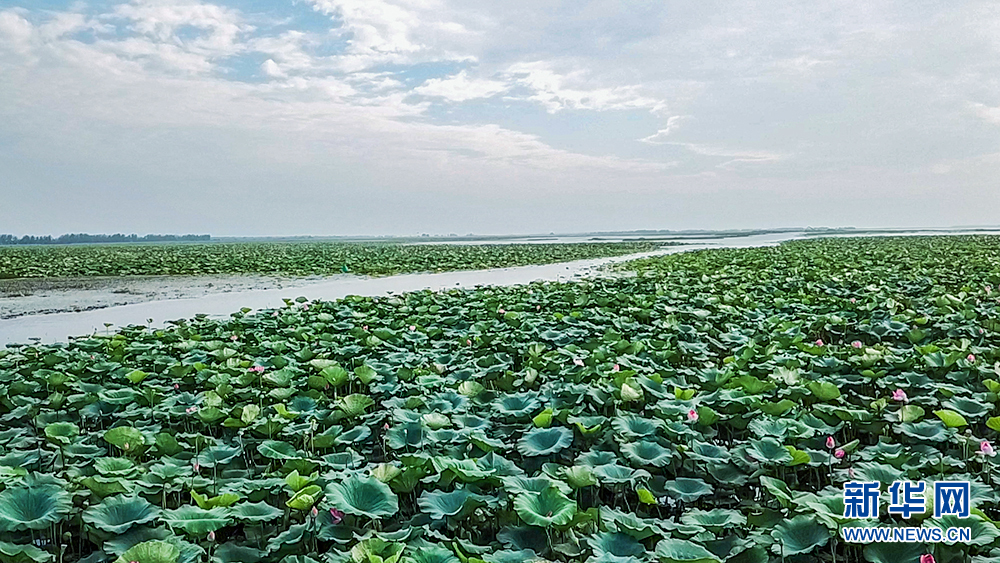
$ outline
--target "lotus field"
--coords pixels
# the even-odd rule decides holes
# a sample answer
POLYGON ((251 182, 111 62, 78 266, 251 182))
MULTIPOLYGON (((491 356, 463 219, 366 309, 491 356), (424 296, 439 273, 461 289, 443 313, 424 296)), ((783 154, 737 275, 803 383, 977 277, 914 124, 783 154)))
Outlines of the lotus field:
POLYGON ((0 279, 9 278, 162 275, 246 274, 267 274, 293 276, 327 275, 351 272, 366 275, 386 275, 416 272, 434 272, 494 268, 551 263, 629 254, 653 250, 669 243, 637 242, 569 244, 530 244, 424 245, 318 242, 290 242, 256 243, 233 243, 179 244, 77 245, 26 247, 0 247, 0 279))
MULTIPOLYGON (((236 313, 224 320, 198 317, 158 330, 135 327, 62 345, 12 345, 0 352, 0 560, 21 562, 218 563, 525 563, 535 561, 606 563, 836 562, 914 563, 931 554, 938 563, 1000 561, 994 444, 1000 427, 1000 299, 1000 240, 984 236, 804 240, 769 248, 700 251, 648 259, 622 266, 638 275, 503 288, 491 287, 312 303, 302 298, 279 310, 236 313), (971 480, 974 511, 969 519, 918 514, 904 525, 970 526, 972 544, 847 544, 835 535, 845 520, 841 485, 846 481, 897 481, 971 480)), ((905 524, 882 510, 883 525, 905 524)))

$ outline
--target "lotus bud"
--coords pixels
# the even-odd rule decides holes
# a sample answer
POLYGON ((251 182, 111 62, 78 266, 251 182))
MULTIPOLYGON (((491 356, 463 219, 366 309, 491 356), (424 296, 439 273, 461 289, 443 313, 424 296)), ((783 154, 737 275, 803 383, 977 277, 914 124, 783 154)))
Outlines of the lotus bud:
POLYGON ((833 437, 829 435, 826 441, 826 447, 829 449, 834 449, 836 445, 836 443, 833 437))
POLYGON ((506 313, 505 309, 501 309, 503 308, 499 309, 498 308, 498 313, 502 315, 504 315, 506 313))
POLYGON ((616 373, 620 371, 620 365, 616 363, 613 367, 612 370, 613 373, 616 373))
POLYGON ((584 363, 582 359, 578 358, 574 358, 573 361, 574 364, 581 367, 584 366, 584 363))
POLYGON ((980 453, 987 456, 991 457, 995 455, 995 450, 988 440, 983 440, 980 444, 980 453))
POLYGON ((976 360, 976 356, 970 353, 967 357, 966 359, 971 363, 974 363, 976 360))
POLYGON ((128 450, 130 446, 129 443, 125 442, 123 445, 123 449, 128 450))
POLYGON ((892 397, 894 401, 901 402, 906 402, 908 399, 907 395, 903 389, 897 389, 893 391, 892 397))
POLYGON ((824 343, 822 339, 818 339, 814 342, 817 347, 821 347, 824 346, 824 343))
POLYGON ((846 453, 843 449, 837 449, 834 454, 834 455, 837 459, 841 459, 845 457, 846 453))
POLYGON ((687 412, 687 417, 690 422, 696 422, 699 418, 699 416, 696 410, 692 409, 687 412))
POLYGON ((343 512, 335 508, 331 508, 330 511, 331 517, 334 524, 339 524, 343 520, 344 514, 343 512))
POLYGON ((923 554, 925 555, 921 555, 919 559, 919 563, 936 563, 934 558, 932 554, 923 554))
POLYGON ((210 531, 207 536, 208 541, 213 542, 216 540, 216 535, 214 531, 210 531))
POLYGON ((311 515, 314 519, 315 518, 318 516, 318 510, 314 505, 311 510, 311 515))
POLYGON ((850 302, 853 304, 856 303, 856 298, 852 298, 854 297, 850 298, 850 302))
POLYGON ((861 341, 857 341, 857 340, 853 342, 852 341, 852 346, 855 348, 859 349, 863 347, 863 345, 861 341))

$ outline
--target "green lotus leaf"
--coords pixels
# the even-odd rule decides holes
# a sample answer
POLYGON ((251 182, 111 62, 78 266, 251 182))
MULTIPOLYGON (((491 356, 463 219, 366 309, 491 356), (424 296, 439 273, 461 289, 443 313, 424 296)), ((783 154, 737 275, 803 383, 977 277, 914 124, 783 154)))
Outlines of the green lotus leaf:
POLYGON ((135 545, 116 559, 114 563, 128 563, 132 562, 141 563, 177 563, 181 553, 179 548, 175 545, 166 541, 152 540, 135 545))
POLYGON ((208 510, 217 507, 228 507, 238 502, 242 499, 238 494, 232 493, 225 493, 211 498, 206 495, 202 495, 191 489, 190 493, 192 498, 200 508, 208 510))
POLYGON ((533 478, 529 478, 522 475, 503 477, 502 480, 505 491, 510 494, 519 494, 525 492, 539 493, 550 487, 555 487, 565 494, 571 494, 572 488, 564 482, 551 479, 546 476, 541 476, 533 478))
POLYGON ((131 453, 142 449, 145 445, 144 437, 140 431, 134 428, 125 426, 119 426, 106 431, 103 436, 105 441, 122 450, 131 453))
POLYGON ((442 520, 446 518, 452 518, 461 519, 469 515, 474 509, 486 505, 484 498, 479 495, 472 493, 465 489, 457 489, 451 492, 433 491, 434 492, 424 491, 418 499, 417 503, 421 510, 431 516, 435 520, 442 520))
POLYGON ((747 452, 754 458, 763 463, 781 465, 790 463, 795 459, 781 443, 771 438, 764 438, 759 440, 750 440, 747 452))
POLYGON ((428 434, 428 429, 421 424, 416 422, 396 425, 386 433, 389 447, 396 449, 412 448, 414 449, 419 448, 425 445, 428 434))
POLYGON ((629 468, 623 466, 612 464, 607 465, 601 465, 594 468, 594 473, 602 483, 611 484, 619 484, 629 482, 636 478, 637 472, 629 468))
POLYGON ((583 465, 577 465, 565 469, 564 474, 566 480, 573 488, 577 489, 592 486, 598 484, 598 480, 594 472, 590 467, 583 465))
POLYGON ((33 545, 23 545, 5 542, 0 541, 0 559, 6 563, 50 563, 55 560, 55 555, 51 554, 33 545))
POLYGON ((339 401, 338 406, 348 417, 357 417, 364 413, 367 408, 375 404, 374 400, 369 396, 361 394, 353 394, 344 397, 339 401))
POLYGON ((918 422, 909 422, 898 425, 899 432, 914 439, 933 442, 943 442, 951 439, 952 434, 945 426, 942 422, 929 420, 918 422))
POLYGON ((520 518, 529 525, 547 528, 553 526, 562 526, 568 524, 573 518, 577 510, 576 503, 563 494, 555 487, 549 487, 540 493, 526 492, 518 494, 514 500, 514 508, 520 518))
POLYGON ((173 529, 180 529, 192 536, 202 536, 229 525, 230 521, 230 516, 227 509, 219 507, 207 510, 191 505, 185 505, 176 509, 164 511, 161 517, 162 521, 173 529))
POLYGON ((685 455, 694 460, 699 462, 712 463, 726 463, 730 458, 730 453, 726 448, 719 445, 703 442, 695 441, 685 453, 685 455))
POLYGON ((136 496, 130 497, 119 495, 107 498, 98 505, 94 506, 83 512, 83 521, 94 526, 99 529, 115 534, 122 534, 132 526, 149 522, 157 518, 160 510, 141 497, 136 496))
POLYGON ((688 525, 699 526, 715 530, 733 527, 739 527, 745 525, 747 521, 746 516, 735 510, 717 508, 709 511, 693 510, 685 512, 681 517, 681 522, 688 525))
POLYGON ((952 428, 961 427, 967 425, 965 418, 960 414, 952 410, 944 409, 933 411, 933 412, 947 427, 952 428))
POLYGON ((450 550, 436 545, 408 550, 404 559, 407 563, 460 563, 459 558, 450 550))
POLYGON ((721 563, 722 560, 700 545, 689 541, 679 539, 667 538, 657 543, 654 553, 659 560, 664 563, 721 563))
POLYGON ((658 467, 662 467, 668 465, 674 454, 669 450, 654 442, 644 441, 632 442, 621 446, 621 450, 633 465, 641 467, 649 466, 658 467))
POLYGON ((373 478, 362 478, 356 476, 348 478, 344 481, 327 485, 326 493, 328 497, 328 501, 333 507, 346 513, 375 519, 395 515, 398 511, 398 500, 396 496, 387 485, 373 478))
POLYGON ((644 554, 646 550, 643 545, 627 534, 603 532, 587 538, 587 542, 594 552, 595 556, 600 556, 604 554, 609 554, 619 557, 640 556, 644 554))
POLYGON ((776 542, 771 548, 777 555, 790 556, 804 553, 808 553, 817 548, 826 545, 832 535, 828 528, 816 522, 816 520, 806 515, 799 515, 789 520, 785 520, 778 524, 771 533, 776 542))
POLYGON ((42 484, 33 486, 24 486, 6 489, 0 493, 0 531, 40 530, 63 520, 72 509, 72 502, 70 494, 57 485, 42 484))
POLYGON ((319 500, 322 488, 317 485, 309 485, 298 491, 286 502, 286 506, 298 510, 308 510, 319 500))
POLYGON ((820 400, 826 402, 834 400, 841 396, 838 386, 833 383, 825 381, 814 381, 807 384, 807 387, 813 395, 814 395, 820 400))
POLYGON ((141 543, 152 540, 165 540, 171 537, 170 531, 165 528, 151 528, 143 526, 129 528, 127 532, 115 536, 103 543, 102 550, 107 553, 118 557, 132 547, 141 543))
POLYGON ((690 478, 678 478, 664 482, 664 488, 668 495, 684 502, 694 502, 699 498, 706 495, 712 494, 713 488, 703 480, 690 478))
POLYGON ((219 546, 213 550, 213 560, 217 560, 220 563, 257 563, 264 559, 266 552, 250 546, 243 545, 233 542, 228 542, 219 546))
POLYGON ((649 419, 630 414, 614 418, 611 423, 616 432, 630 439, 639 438, 652 438, 664 425, 663 421, 656 419, 649 419))
POLYGON ((517 443, 518 451, 523 455, 529 457, 552 455, 570 446, 573 441, 573 431, 563 427, 551 427, 549 428, 535 428, 527 432, 517 443))
POLYGON ((200 466, 207 468, 212 468, 230 463, 234 459, 243 451, 237 447, 232 447, 221 445, 216 445, 205 449, 199 452, 197 459, 200 466))
POLYGON ((70 422, 57 422, 47 425, 44 429, 45 436, 51 442, 60 446, 66 446, 70 444, 75 437, 79 435, 80 431, 79 427, 75 424, 70 422))
POLYGON ((865 560, 871 563, 919 563, 921 555, 926 554, 928 550, 923 544, 915 543, 877 543, 865 546, 863 553, 865 560))
POLYGON ((232 507, 230 512, 233 517, 240 521, 251 522, 269 522, 284 515, 282 511, 262 501, 255 503, 251 503, 247 502, 238 504, 232 507))
POLYGON ((263 456, 271 459, 284 460, 291 460, 300 459, 301 455, 292 445, 285 442, 273 440, 266 440, 257 446, 257 451, 263 456))
POLYGON ((982 546, 990 545, 998 538, 1000 538, 1000 531, 994 523, 975 515, 968 518, 959 518, 955 516, 945 516, 938 518, 930 518, 927 525, 941 527, 942 529, 953 528, 970 528, 971 536, 971 540, 965 543, 969 545, 982 546))
POLYGON ((95 462, 94 466, 98 473, 103 476, 120 477, 126 477, 135 474, 138 470, 133 461, 127 458, 113 457, 101 457, 95 462))
POLYGON ((340 434, 334 439, 334 443, 339 445, 344 444, 350 444, 362 441, 368 438, 371 434, 371 429, 367 426, 360 425, 340 434))

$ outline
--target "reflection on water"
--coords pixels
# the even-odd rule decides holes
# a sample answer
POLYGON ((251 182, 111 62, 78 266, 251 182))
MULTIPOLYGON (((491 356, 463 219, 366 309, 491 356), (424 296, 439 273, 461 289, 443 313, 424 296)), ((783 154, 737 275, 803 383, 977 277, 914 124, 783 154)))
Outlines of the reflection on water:
MULTIPOLYGON (((279 308, 284 305, 283 299, 304 295, 312 300, 332 300, 351 295, 375 296, 427 289, 433 290, 484 285, 516 285, 539 281, 553 281, 570 280, 593 274, 602 266, 642 257, 710 248, 736 248, 769 245, 805 236, 800 231, 738 237, 703 239, 698 242, 647 253, 546 265, 427 274, 408 274, 380 278, 350 277, 269 290, 250 290, 208 295, 196 298, 154 301, 81 312, 24 316, 0 321, 0 343, 25 342, 36 338, 46 342, 65 341, 69 335, 80 336, 98 332, 113 331, 115 327, 149 324, 147 319, 153 319, 153 325, 162 325, 165 321, 191 317, 201 313, 216 316, 225 316, 244 307, 255 309, 279 308)), ((931 234, 914 232, 905 234, 931 234)))

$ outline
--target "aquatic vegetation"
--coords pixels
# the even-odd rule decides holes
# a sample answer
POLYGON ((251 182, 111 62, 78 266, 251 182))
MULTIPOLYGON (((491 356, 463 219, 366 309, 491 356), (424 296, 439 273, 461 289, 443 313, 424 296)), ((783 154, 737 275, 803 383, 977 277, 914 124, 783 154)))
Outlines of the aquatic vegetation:
POLYGON ((671 243, 645 242, 548 244, 420 245, 319 242, 295 242, 249 243, 93 245, 26 247, 0 247, 0 279, 54 277, 235 274, 266 274, 296 276, 325 275, 345 273, 372 275, 481 269, 552 263, 646 252, 671 243))
POLYGON ((280 310, 213 319, 201 316, 160 329, 130 327, 116 334, 79 339, 67 345, 12 345, 0 352, 0 555, 18 561, 103 561, 163 563, 230 561, 453 563, 560 561, 576 563, 829 561, 914 563, 927 560, 988 562, 1000 557, 996 490, 1000 337, 1000 240, 982 237, 809 240, 770 248, 692 252, 631 263, 635 277, 348 298, 334 302, 291 302, 280 310), (973 529, 972 544, 852 545, 839 540, 835 532, 846 524, 841 486, 848 480, 877 480, 886 487, 894 480, 970 480, 975 511, 965 520, 920 514, 907 521, 883 513, 884 523, 960 525, 973 529))

